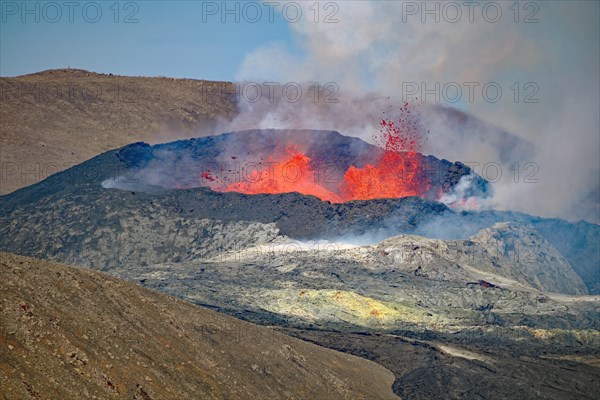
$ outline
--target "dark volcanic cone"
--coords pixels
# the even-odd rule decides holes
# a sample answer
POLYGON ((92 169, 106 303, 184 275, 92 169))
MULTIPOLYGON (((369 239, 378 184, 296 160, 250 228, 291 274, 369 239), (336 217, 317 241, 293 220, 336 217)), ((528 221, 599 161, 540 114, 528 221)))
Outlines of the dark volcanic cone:
MULTIPOLYGON (((280 143, 293 140, 313 160, 328 158, 359 167, 373 160, 381 150, 360 140, 325 131, 247 131, 153 146, 138 143, 105 153, 70 169, 51 176, 43 181, 0 198, 0 250, 107 270, 117 265, 182 262, 268 242, 278 235, 301 239, 337 239, 341 237, 358 237, 369 243, 402 233, 416 233, 424 236, 447 239, 465 238, 498 222, 513 221, 533 225, 543 237, 558 249, 583 279, 593 294, 598 290, 598 226, 582 222, 575 225, 565 221, 532 217, 526 214, 496 211, 455 213, 443 204, 427 198, 415 196, 334 203, 298 193, 252 195, 233 192, 218 192, 204 186, 200 177, 203 165, 243 156, 244 149, 248 158, 260 158, 261 150, 274 148, 280 143)), ((445 177, 436 187, 444 191, 470 172, 466 166, 431 157, 419 156, 439 165, 445 177)), ((481 190, 485 193, 486 183, 481 179, 481 190)))
MULTIPOLYGON (((382 148, 367 143, 357 138, 344 136, 332 131, 286 130, 252 130, 150 146, 143 143, 136 143, 119 150, 117 156, 133 174, 120 182, 107 182, 107 187, 128 188, 128 183, 150 184, 166 188, 191 188, 205 186, 217 191, 236 191, 250 194, 299 192, 335 202, 383 197, 397 198, 415 195, 434 200, 451 191, 461 177, 471 174, 470 168, 459 162, 453 163, 417 153, 399 153, 394 157, 389 157, 382 148), (384 190, 376 184, 382 185, 393 190, 384 190)), ((468 195, 484 197, 489 193, 488 182, 477 176, 468 195)))

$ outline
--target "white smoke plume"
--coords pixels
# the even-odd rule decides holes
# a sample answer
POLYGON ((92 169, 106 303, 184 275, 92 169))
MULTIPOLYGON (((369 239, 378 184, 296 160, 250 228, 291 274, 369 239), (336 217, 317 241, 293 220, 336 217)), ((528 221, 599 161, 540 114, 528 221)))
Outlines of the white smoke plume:
POLYGON ((466 209, 467 210, 477 210, 484 206, 480 203, 484 200, 470 195, 469 193, 476 177, 475 173, 471 173, 460 178, 459 182, 455 185, 449 193, 445 193, 440 197, 439 201, 453 208, 460 210, 466 209))
POLYGON ((456 102, 447 101, 451 95, 434 90, 435 94, 413 93, 409 101, 429 103, 423 108, 424 124, 429 130, 428 152, 441 158, 474 163, 476 172, 493 181, 495 171, 499 167, 502 175, 494 184, 493 207, 523 211, 536 215, 600 222, 599 189, 600 160, 599 37, 600 6, 598 2, 480 2, 465 6, 465 2, 353 2, 334 2, 336 23, 324 23, 323 18, 334 10, 321 1, 319 21, 315 23, 313 2, 301 3, 304 17, 290 26, 301 52, 273 43, 257 49, 246 57, 237 77, 239 81, 268 82, 334 83, 338 86, 337 103, 326 104, 303 99, 296 103, 281 101, 276 103, 240 101, 240 115, 230 123, 219 126, 224 130, 259 128, 307 128, 332 129, 369 140, 383 111, 391 111, 407 99, 407 85, 424 84, 426 90, 453 83, 463 89, 462 97, 456 102), (485 98, 481 87, 491 83, 502 89, 500 101, 492 102, 493 90, 485 98), (478 83, 471 102, 466 85, 478 83), (450 4, 460 8, 462 15, 457 21, 450 4), (499 8, 502 14, 497 21, 494 12, 499 8), (435 12, 426 15, 424 7, 435 12), (435 7, 439 7, 437 23, 435 7))

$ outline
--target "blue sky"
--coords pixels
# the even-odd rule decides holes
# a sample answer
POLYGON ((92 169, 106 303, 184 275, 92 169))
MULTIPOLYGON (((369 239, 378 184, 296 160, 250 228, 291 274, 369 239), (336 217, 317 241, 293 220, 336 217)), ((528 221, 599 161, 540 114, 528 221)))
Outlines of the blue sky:
MULTIPOLYGON (((89 5, 84 16, 83 7, 90 2, 79 2, 80 6, 73 9, 73 22, 70 22, 69 8, 64 6, 62 1, 56 2, 61 8, 59 17, 54 6, 45 4, 53 2, 27 2, 26 10, 22 8, 22 2, 1 1, 2 15, 0 21, 0 76, 14 76, 54 68, 82 68, 98 72, 130 75, 183 77, 216 80, 233 80, 238 69, 247 53, 264 43, 281 42, 290 47, 295 47, 288 24, 276 11, 272 23, 268 16, 268 8, 262 8, 263 16, 256 23, 246 22, 242 16, 238 24, 231 15, 224 24, 219 15, 206 15, 204 22, 202 1, 183 1, 175 2, 153 1, 120 2, 117 15, 113 1, 99 3, 102 14, 95 23, 87 22, 85 18, 96 20, 96 9, 89 5), (123 22, 127 17, 138 22, 129 23, 123 22), (23 14, 27 9, 33 12, 23 14)), ((249 19, 253 18, 252 9, 247 9, 249 19)), ((222 2, 209 2, 220 6, 222 2)))

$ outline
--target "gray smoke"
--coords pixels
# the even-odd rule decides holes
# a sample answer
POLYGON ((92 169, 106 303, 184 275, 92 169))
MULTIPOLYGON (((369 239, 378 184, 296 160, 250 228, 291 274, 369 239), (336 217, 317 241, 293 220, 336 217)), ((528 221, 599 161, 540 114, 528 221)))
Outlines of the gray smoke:
MULTIPOLYGON (((266 45, 247 55, 238 75, 239 81, 319 83, 323 89, 329 81, 337 84, 336 103, 313 102, 313 96, 305 95, 299 102, 275 101, 250 102, 240 97, 240 116, 218 127, 224 130, 259 128, 293 128, 330 129, 370 140, 384 111, 392 112, 405 101, 425 102, 422 111, 429 136, 427 152, 442 158, 473 163, 476 172, 494 182, 494 200, 488 207, 517 210, 539 215, 600 222, 599 179, 600 169, 599 68, 599 2, 536 2, 525 10, 525 3, 519 3, 519 15, 509 8, 511 2, 491 2, 494 8, 501 7, 502 17, 495 23, 483 18, 484 1, 475 8, 472 21, 463 2, 454 3, 462 9, 462 17, 453 23, 442 12, 440 22, 435 21, 435 15, 409 14, 406 6, 424 7, 424 2, 335 2, 337 23, 317 23, 310 17, 289 25, 303 51, 302 57, 279 42, 266 45), (429 96, 422 90, 407 97, 407 87, 414 84, 427 90, 452 83, 464 89, 460 101, 452 102, 439 89, 429 96), (489 82, 502 89, 502 98, 494 103, 480 90, 489 82), (469 99, 465 84, 478 83, 473 100, 469 99)), ((311 16, 311 3, 302 4, 305 16, 311 16)), ((441 13, 447 3, 433 2, 439 6, 441 13)))

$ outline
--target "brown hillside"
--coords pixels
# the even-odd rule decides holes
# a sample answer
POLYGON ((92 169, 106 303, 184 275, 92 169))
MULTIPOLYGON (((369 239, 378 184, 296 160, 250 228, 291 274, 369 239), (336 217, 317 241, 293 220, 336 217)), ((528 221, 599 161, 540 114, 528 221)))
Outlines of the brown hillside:
POLYGON ((157 142, 192 136, 204 136, 213 125, 217 117, 230 118, 235 114, 235 99, 233 83, 187 79, 132 77, 101 74, 75 69, 52 70, 11 78, 0 78, 0 164, 2 168, 0 180, 0 195, 9 193, 19 188, 33 184, 58 171, 86 160, 104 151, 138 141, 157 142))
POLYGON ((4 399, 258 399, 395 399, 391 389, 394 377, 388 370, 367 360, 330 350, 208 310, 97 272, 0 252, 0 388, 4 399))

